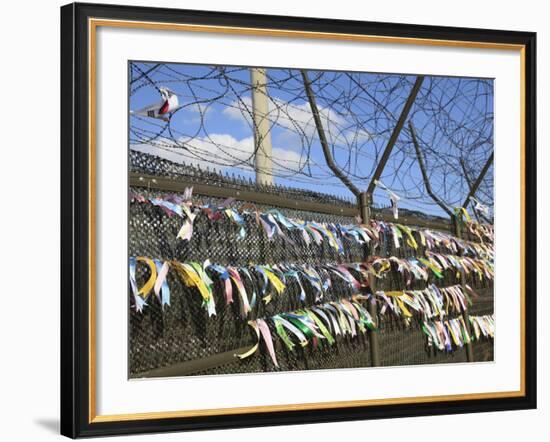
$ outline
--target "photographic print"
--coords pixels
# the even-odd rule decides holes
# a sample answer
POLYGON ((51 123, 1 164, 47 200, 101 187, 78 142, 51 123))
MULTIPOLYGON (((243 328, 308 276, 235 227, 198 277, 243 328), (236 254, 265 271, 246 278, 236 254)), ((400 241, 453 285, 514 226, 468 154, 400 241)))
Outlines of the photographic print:
POLYGON ((493 186, 494 79, 490 78, 450 77, 416 74, 309 70, 280 67, 206 65, 134 60, 128 62, 128 261, 129 378, 147 378, 436 364, 492 362, 495 325, 494 311, 493 186))
POLYGON ((61 9, 61 433, 70 437, 83 437, 469 413, 536 408, 536 247, 536 173, 536 33, 528 32, 109 5, 71 4, 61 9))

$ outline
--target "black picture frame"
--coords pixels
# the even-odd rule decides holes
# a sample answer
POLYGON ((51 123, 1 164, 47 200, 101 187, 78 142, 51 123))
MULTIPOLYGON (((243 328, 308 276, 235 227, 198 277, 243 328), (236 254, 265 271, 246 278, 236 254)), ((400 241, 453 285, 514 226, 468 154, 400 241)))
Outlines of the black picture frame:
POLYGON ((61 7, 61 433, 71 438, 123 434, 245 427, 433 415, 536 408, 536 247, 526 246, 524 256, 524 392, 522 396, 377 405, 219 415, 215 416, 149 418, 134 420, 95 421, 91 415, 90 380, 90 305, 89 301, 90 265, 90 201, 88 140, 91 135, 89 128, 89 36, 88 19, 92 18, 237 27, 244 28, 289 30, 322 33, 369 35, 434 40, 521 45, 524 51, 525 179, 524 222, 525 244, 536 245, 536 33, 525 32, 368 22, 156 8, 74 3, 61 7))

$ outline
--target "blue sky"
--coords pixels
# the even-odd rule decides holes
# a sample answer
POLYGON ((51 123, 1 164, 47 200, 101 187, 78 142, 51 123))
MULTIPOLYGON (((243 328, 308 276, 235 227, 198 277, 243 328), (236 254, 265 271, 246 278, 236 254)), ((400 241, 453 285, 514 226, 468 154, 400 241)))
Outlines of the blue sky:
MULTIPOLYGON (((177 93, 181 109, 174 113, 169 123, 145 117, 130 116, 130 140, 131 148, 180 162, 197 165, 253 178, 253 130, 250 116, 251 108, 250 75, 248 68, 203 66, 182 64, 134 63, 130 70, 130 110, 134 111, 161 100, 157 87, 165 86, 177 93)), ((464 156, 474 175, 481 168, 483 160, 492 149, 493 81, 427 77, 410 115, 425 153, 433 188, 441 192, 441 197, 451 205, 463 200, 468 190, 459 170, 458 156, 464 156)), ((402 75, 317 72, 311 71, 310 76, 323 122, 336 162, 360 189, 365 189, 416 77, 402 75)), ((352 198, 352 194, 327 168, 298 70, 268 69, 268 87, 275 182, 283 185, 320 191, 352 198)), ((444 214, 426 194, 407 128, 401 134, 380 181, 401 197, 399 206, 439 215, 444 214)), ((388 193, 378 188, 373 201, 380 205, 389 205, 388 193)), ((492 174, 484 184, 485 200, 492 199, 492 174)))

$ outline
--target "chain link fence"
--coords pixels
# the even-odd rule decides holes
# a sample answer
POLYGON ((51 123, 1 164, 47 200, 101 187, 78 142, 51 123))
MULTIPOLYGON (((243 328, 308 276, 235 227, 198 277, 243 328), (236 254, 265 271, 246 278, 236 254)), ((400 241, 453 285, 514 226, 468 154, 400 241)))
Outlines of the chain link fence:
MULTIPOLYGON (((171 305, 162 307, 155 295, 149 297, 145 308, 141 313, 129 308, 129 378, 154 376, 158 371, 179 364, 188 364, 187 374, 197 375, 362 367, 371 366, 368 334, 360 334, 355 338, 338 336, 333 346, 319 344, 316 348, 298 346, 291 352, 278 339, 274 339, 279 369, 274 366, 263 343, 255 354, 242 360, 232 356, 238 350, 252 347, 258 341, 253 331, 240 316, 238 303, 224 305, 222 282, 213 277, 217 315, 209 317, 196 290, 185 286, 171 271, 167 277, 171 292, 171 305)), ((195 219, 192 238, 187 242, 176 238, 182 222, 180 217, 169 217, 160 207, 132 201, 129 207, 128 256, 145 256, 162 260, 193 261, 202 262, 207 259, 225 266, 245 266, 251 264, 293 263, 298 264, 331 264, 359 262, 372 255, 406 258, 423 254, 424 249, 415 250, 405 244, 396 249, 390 238, 383 237, 379 248, 375 251, 352 240, 344 239, 344 253, 339 253, 326 242, 308 244, 291 236, 298 232, 289 232, 291 242, 275 237, 270 241, 252 215, 244 215, 246 236, 239 237, 239 226, 224 217, 214 222, 202 215, 195 219)), ((379 337, 381 366, 467 362, 465 348, 457 348, 452 353, 438 352, 429 347, 418 322, 414 321, 408 325, 387 315, 380 318, 379 337)), ((148 155, 130 152, 130 172, 177 178, 186 177, 201 182, 223 186, 241 186, 261 192, 275 192, 288 198, 321 202, 353 208, 354 202, 333 196, 327 197, 320 193, 287 188, 257 187, 251 182, 240 182, 209 171, 202 171, 148 155)), ((268 304, 259 302, 249 315, 250 320, 315 305, 315 293, 305 284, 306 299, 302 302, 299 298, 301 287, 289 277, 286 291, 268 304)), ((311 221, 350 225, 358 222, 354 217, 325 214, 276 207, 257 205, 258 211, 276 209, 288 217, 311 221)), ((470 277, 466 282, 479 294, 469 312, 473 315, 493 314, 493 287, 470 277)), ((493 360, 493 341, 483 339, 472 344, 475 362, 493 360)), ((403 276, 391 271, 386 277, 377 281, 377 290, 398 290, 404 287, 403 276)), ((348 285, 336 278, 324 301, 336 300, 353 295, 348 285)), ((141 186, 130 188, 130 192, 150 198, 167 194, 161 191, 141 186)), ((224 200, 195 193, 193 203, 219 205, 224 200)), ((457 276, 446 271, 444 280, 432 281, 443 287, 462 282, 457 276)), ((136 278, 139 287, 150 277, 147 266, 138 266, 136 278)), ((411 289, 424 289, 426 282, 413 282, 411 289)), ((243 279, 247 291, 253 291, 250 281, 243 279)), ((247 201, 234 201, 232 207, 241 207, 247 201)), ((132 293, 129 288, 129 306, 132 293)))

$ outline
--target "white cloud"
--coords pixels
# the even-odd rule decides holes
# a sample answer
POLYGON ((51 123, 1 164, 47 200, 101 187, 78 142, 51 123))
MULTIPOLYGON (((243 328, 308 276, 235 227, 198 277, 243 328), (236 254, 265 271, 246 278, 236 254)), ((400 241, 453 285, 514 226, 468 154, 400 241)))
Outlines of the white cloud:
MULTIPOLYGON (((130 149, 155 155, 175 162, 198 166, 202 168, 208 167, 223 170, 230 169, 236 165, 252 172, 254 168, 254 140, 253 136, 237 139, 229 134, 212 134, 209 138, 181 139, 176 142, 166 138, 158 139, 152 144, 133 144, 130 149)), ((272 150, 273 166, 273 172, 279 174, 298 170, 300 162, 300 155, 296 152, 274 146, 272 150)))
POLYGON ((251 112, 252 106, 250 97, 243 97, 242 102, 237 100, 234 101, 229 105, 223 109, 222 114, 232 119, 247 123, 250 125, 252 121, 249 112, 251 112))
POLYGON ((209 106, 203 103, 193 103, 195 104, 188 105, 182 110, 186 111, 181 114, 183 117, 183 122, 187 124, 197 124, 208 117, 212 118, 211 114, 215 111, 213 106, 209 106))
MULTIPOLYGON (((317 131, 309 103, 304 101, 300 103, 289 103, 278 98, 270 97, 269 104, 269 113, 268 117, 274 126, 284 130, 280 136, 280 140, 295 141, 304 135, 310 140, 317 135, 317 131)), ((363 130, 347 129, 349 123, 341 116, 327 107, 319 107, 319 113, 328 141, 332 144, 348 144, 353 140, 360 142, 368 141, 370 134, 363 130)), ((237 120, 252 126, 251 114, 252 110, 252 101, 250 97, 245 97, 240 101, 236 100, 223 110, 222 114, 232 119, 237 120)))
MULTIPOLYGON (((245 171, 254 172, 254 138, 250 129, 250 136, 238 138, 228 133, 213 133, 208 136, 197 137, 193 139, 180 138, 177 142, 171 139, 158 139, 152 144, 134 144, 131 149, 152 154, 176 162, 224 171, 236 166, 245 171)), ((307 102, 289 104, 283 100, 273 99, 270 103, 270 120, 278 124, 277 136, 272 138, 273 173, 281 176, 301 170, 307 158, 301 158, 302 144, 298 133, 302 133, 311 141, 316 135, 316 129, 310 107, 307 102), (292 148, 281 148, 281 144, 292 148)), ((345 119, 326 108, 320 108, 320 113, 330 144, 345 146, 351 142, 355 135, 357 141, 367 140, 369 136, 366 132, 357 132, 350 130, 342 130, 346 125, 345 119)), ((251 99, 245 96, 242 103, 234 102, 232 107, 228 106, 221 113, 229 119, 242 122, 251 126, 251 119, 248 113, 251 109, 251 99)), ((191 110, 196 115, 199 108, 191 110)))

